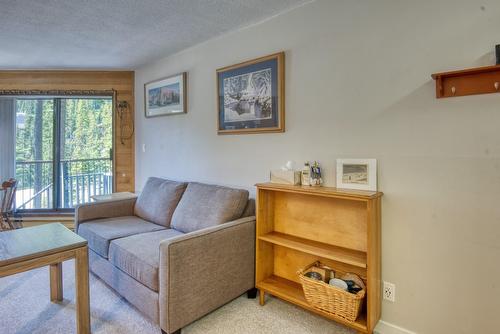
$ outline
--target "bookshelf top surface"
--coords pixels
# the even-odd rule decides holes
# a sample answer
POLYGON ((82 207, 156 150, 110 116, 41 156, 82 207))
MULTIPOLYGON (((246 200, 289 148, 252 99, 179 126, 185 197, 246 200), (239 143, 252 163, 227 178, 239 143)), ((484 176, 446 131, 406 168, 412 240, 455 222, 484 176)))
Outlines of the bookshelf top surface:
POLYGON ((258 189, 279 191, 299 193, 315 195, 347 198, 360 199, 374 199, 382 196, 384 194, 381 192, 367 191, 359 190, 343 189, 332 187, 317 186, 317 187, 312 186, 292 185, 280 184, 268 182, 266 183, 259 183, 255 185, 258 189))

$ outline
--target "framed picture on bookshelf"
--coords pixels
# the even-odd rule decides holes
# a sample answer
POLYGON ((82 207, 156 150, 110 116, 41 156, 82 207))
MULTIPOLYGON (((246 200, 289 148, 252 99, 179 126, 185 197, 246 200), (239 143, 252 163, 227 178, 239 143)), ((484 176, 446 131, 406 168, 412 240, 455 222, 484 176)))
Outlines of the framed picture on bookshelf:
POLYGON ((284 132, 284 52, 282 52, 216 70, 217 79, 218 134, 235 134, 277 132, 284 132))
POLYGON ((373 191, 377 191, 377 163, 376 159, 337 159, 337 170, 336 172, 337 188, 352 189, 373 191))

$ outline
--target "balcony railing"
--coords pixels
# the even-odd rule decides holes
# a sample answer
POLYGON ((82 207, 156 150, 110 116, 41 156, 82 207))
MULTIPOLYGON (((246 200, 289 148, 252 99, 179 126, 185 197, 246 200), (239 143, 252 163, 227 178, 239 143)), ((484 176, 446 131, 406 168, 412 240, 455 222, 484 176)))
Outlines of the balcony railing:
MULTIPOLYGON (((97 195, 108 194, 112 192, 112 160, 104 158, 86 159, 61 160, 60 165, 60 188, 58 192, 61 199, 60 208, 72 208, 79 204, 89 202, 92 195, 97 195)), ((39 161, 16 161, 16 177, 19 181, 18 188, 16 195, 16 210, 43 209, 55 209, 54 200, 53 161, 49 160, 41 160, 39 161)))

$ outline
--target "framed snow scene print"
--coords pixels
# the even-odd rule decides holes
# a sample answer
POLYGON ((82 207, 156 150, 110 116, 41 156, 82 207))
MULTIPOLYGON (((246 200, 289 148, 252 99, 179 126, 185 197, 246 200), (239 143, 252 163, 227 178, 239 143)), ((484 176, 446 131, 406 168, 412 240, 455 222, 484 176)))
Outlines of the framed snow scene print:
POLYGON ((376 159, 337 159, 337 188, 362 190, 373 191, 377 191, 377 163, 376 159))
POLYGON ((218 134, 240 134, 251 133, 284 132, 284 52, 283 52, 222 68, 217 70, 218 134))

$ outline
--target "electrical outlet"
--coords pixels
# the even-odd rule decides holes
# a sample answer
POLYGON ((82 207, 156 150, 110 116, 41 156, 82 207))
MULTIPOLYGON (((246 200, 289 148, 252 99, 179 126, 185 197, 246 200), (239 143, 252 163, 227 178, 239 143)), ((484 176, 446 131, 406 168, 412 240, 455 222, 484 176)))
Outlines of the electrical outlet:
POLYGON ((387 300, 391 302, 395 302, 396 287, 395 284, 388 282, 384 281, 383 284, 383 299, 387 300))

